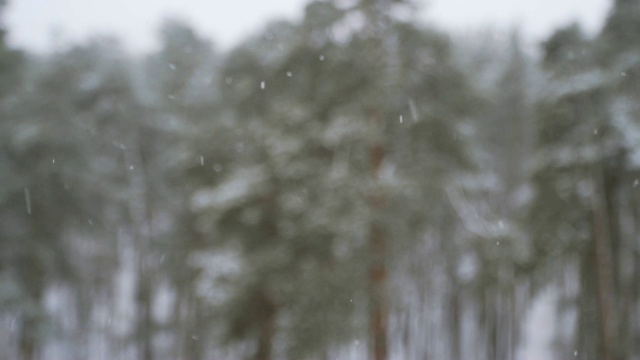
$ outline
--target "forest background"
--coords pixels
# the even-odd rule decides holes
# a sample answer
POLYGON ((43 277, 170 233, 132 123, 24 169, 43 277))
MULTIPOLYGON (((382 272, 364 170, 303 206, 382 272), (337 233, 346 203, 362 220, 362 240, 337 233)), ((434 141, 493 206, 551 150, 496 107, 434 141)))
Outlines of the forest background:
POLYGON ((616 0, 600 32, 588 35, 575 24, 558 29, 533 52, 526 50, 518 31, 453 35, 410 19, 415 5, 409 1, 372 0, 346 1, 309 2, 300 21, 275 20, 234 48, 222 51, 185 22, 167 19, 158 33, 160 48, 146 55, 131 55, 112 37, 98 37, 40 55, 7 45, 5 30, 0 41, 0 359, 504 359, 527 358, 526 344, 541 331, 551 340, 540 351, 555 359, 640 359, 640 101, 640 0, 616 0), (527 316, 546 298, 554 318, 548 328, 531 330, 527 316))

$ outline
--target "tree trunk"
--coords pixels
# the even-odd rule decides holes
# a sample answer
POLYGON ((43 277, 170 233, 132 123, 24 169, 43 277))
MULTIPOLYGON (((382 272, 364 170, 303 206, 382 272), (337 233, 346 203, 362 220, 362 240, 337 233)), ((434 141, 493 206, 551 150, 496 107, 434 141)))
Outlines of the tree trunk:
POLYGON ((461 352, 462 348, 461 325, 461 313, 462 309, 458 286, 456 282, 448 297, 450 301, 449 308, 449 312, 450 316, 449 320, 450 334, 451 358, 454 360, 461 360, 462 356, 461 352))
MULTIPOLYGON (((142 269, 138 269, 143 273, 139 275, 137 294, 137 326, 140 348, 141 359, 146 360, 153 360, 152 343, 153 324, 151 310, 151 288, 150 279, 144 273, 148 270, 142 269)), ((145 257, 141 256, 141 261, 143 264, 145 257)))
POLYGON ((153 346, 154 322, 152 317, 153 275, 154 270, 150 261, 150 254, 153 231, 152 227, 153 215, 150 179, 147 169, 147 163, 143 151, 141 130, 137 128, 134 139, 138 145, 137 149, 125 153, 126 161, 129 166, 127 173, 129 178, 129 187, 135 195, 130 198, 127 204, 131 229, 135 251, 138 257, 136 271, 137 282, 136 295, 136 337, 140 359, 147 360, 153 360, 153 346))
POLYGON ((370 245, 373 256, 372 263, 370 269, 370 278, 372 290, 370 317, 370 325, 373 349, 373 360, 387 360, 387 339, 388 317, 387 282, 387 269, 384 263, 385 243, 381 228, 376 224, 371 224, 370 245))
POLYGON ((203 304, 194 296, 190 296, 188 301, 188 307, 187 322, 183 336, 183 344, 185 344, 185 360, 200 360, 205 359, 205 353, 206 345, 204 335, 205 337, 205 314, 203 310, 203 304))
POLYGON ((388 320, 389 314, 388 293, 387 246, 383 228, 379 221, 379 216, 383 206, 385 196, 380 185, 380 178, 382 174, 382 166, 385 159, 386 151, 384 144, 385 139, 383 114, 380 105, 388 99, 385 92, 389 85, 389 50, 385 41, 385 24, 390 19, 386 18, 392 4, 391 0, 363 0, 361 5, 370 28, 371 37, 369 39, 370 45, 369 64, 376 75, 375 93, 368 111, 369 126, 371 130, 371 142, 368 148, 373 187, 368 195, 369 206, 371 210, 372 217, 370 221, 368 245, 370 260, 369 268, 370 296, 369 322, 370 342, 373 352, 372 360, 386 360, 388 356, 388 320))
POLYGON ((20 335, 19 343, 21 360, 36 360, 36 354, 37 340, 35 335, 37 331, 37 320, 32 317, 28 316, 23 319, 22 324, 20 335))
MULTIPOLYGON (((259 306, 259 317, 254 321, 258 322, 258 341, 254 360, 272 360, 272 343, 276 330, 276 325, 277 305, 266 289, 262 289, 255 306, 259 306)), ((265 199, 266 207, 269 211, 261 226, 261 233, 268 239, 276 239, 278 236, 278 207, 277 200, 279 195, 275 192, 271 192, 265 199)))
MULTIPOLYGON (((369 272, 371 289, 370 312, 369 324, 371 333, 371 341, 373 348, 373 360, 387 360, 387 354, 388 302, 387 287, 386 246, 383 230, 377 222, 377 214, 381 209, 383 202, 383 195, 379 189, 374 188, 370 196, 370 206, 374 215, 370 225, 369 242, 369 248, 371 260, 369 272)), ((374 181, 377 181, 380 175, 382 163, 385 155, 385 150, 383 146, 375 143, 370 149, 370 160, 374 181)), ((372 115, 373 126, 379 126, 380 116, 378 112, 374 111, 372 115)))
POLYGON ((255 360, 272 360, 272 342, 276 328, 275 324, 276 316, 276 308, 267 298, 263 305, 264 317, 259 325, 258 342, 255 356, 255 360))
POLYGON ((602 169, 598 169, 596 176, 596 186, 592 200, 593 210, 593 234, 595 251, 599 321, 599 329, 601 360, 615 360, 615 323, 613 307, 614 290, 613 283, 613 269, 608 217, 607 204, 605 197, 602 169))
POLYGON ((19 359, 24 360, 35 360, 38 356, 38 351, 40 346, 39 329, 42 320, 40 312, 43 310, 41 306, 45 287, 45 271, 44 266, 39 258, 32 254, 24 256, 20 256, 18 262, 18 272, 27 293, 27 302, 31 302, 34 307, 31 311, 25 311, 22 315, 21 324, 18 335, 19 355, 19 359))

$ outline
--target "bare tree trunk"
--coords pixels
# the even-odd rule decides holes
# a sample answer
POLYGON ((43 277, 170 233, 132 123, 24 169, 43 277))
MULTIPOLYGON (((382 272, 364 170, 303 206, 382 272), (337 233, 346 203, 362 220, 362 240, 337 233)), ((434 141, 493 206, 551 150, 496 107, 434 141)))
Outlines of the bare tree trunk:
POLYGON ((601 360, 615 360, 615 338, 616 340, 613 300, 614 296, 612 259, 611 246, 609 234, 609 221, 604 189, 603 169, 599 168, 596 175, 596 186, 592 200, 593 212, 593 232, 595 251, 599 320, 599 328, 601 360))
MULTIPOLYGON (((137 292, 137 322, 138 338, 140 342, 140 352, 142 360, 153 360, 152 343, 152 337, 153 327, 151 309, 151 285, 149 280, 145 273, 146 269, 138 269, 142 272, 139 276, 137 292)), ((143 255, 140 262, 144 262, 144 257, 143 255)))
MULTIPOLYGON (((265 289, 262 289, 257 304, 260 308, 260 317, 256 320, 258 323, 258 340, 256 352, 254 358, 256 360, 271 360, 273 356, 272 351, 273 346, 272 342, 276 332, 276 327, 277 305, 265 289)), ((278 236, 278 228, 277 223, 278 215, 277 213, 278 209, 277 202, 278 194, 273 191, 265 200, 267 207, 270 211, 261 226, 261 231, 267 238, 274 239, 278 236)))
POLYGON ((275 324, 276 316, 276 308, 271 302, 267 300, 264 305, 264 309, 265 313, 264 318, 259 326, 258 343, 255 358, 255 360, 272 360, 272 349, 273 347, 272 342, 276 328, 275 324))
POLYGON ((21 360, 35 360, 36 356, 37 340, 35 335, 37 331, 37 322, 38 321, 28 316, 23 319, 20 333, 19 344, 21 360))
MULTIPOLYGON (((387 287, 386 244, 382 228, 377 222, 376 216, 383 204, 384 199, 379 189, 374 188, 369 200, 373 215, 370 226, 369 241, 369 248, 371 259, 369 271, 371 291, 370 318, 369 320, 373 350, 373 360, 387 360, 388 300, 387 287)), ((385 154, 385 150, 382 145, 374 143, 369 150, 370 162, 374 180, 375 182, 379 178, 385 154)), ((379 127, 381 119, 378 111, 374 110, 371 116, 374 127, 379 127)))
POLYGON ((138 257, 137 274, 136 305, 137 309, 136 322, 136 334, 141 360, 153 360, 153 344, 154 326, 152 310, 153 282, 152 263, 150 257, 150 249, 153 232, 152 226, 153 216, 150 181, 142 146, 143 142, 140 128, 136 128, 133 138, 133 142, 137 147, 125 154, 129 170, 129 185, 134 195, 128 201, 128 208, 132 235, 134 239, 134 248, 138 257))
POLYGON ((370 311, 370 324, 372 340, 374 360, 387 360, 387 354, 388 303, 387 286, 387 269, 384 263, 385 243, 381 228, 376 224, 371 224, 370 245, 374 257, 370 269, 370 278, 372 290, 371 306, 370 311))
POLYGON ((453 360, 461 360, 462 356, 461 352, 462 348, 461 327, 461 313, 462 309, 460 296, 457 283, 448 297, 450 301, 449 308, 450 317, 449 322, 451 338, 450 340, 451 352, 451 356, 453 360))
POLYGON ((372 214, 369 230, 368 248, 370 257, 369 272, 370 299, 369 318, 370 344, 373 351, 373 360, 386 360, 388 356, 388 319, 389 315, 388 292, 388 273, 386 261, 387 255, 387 246, 383 229, 379 222, 379 214, 384 204, 384 195, 379 185, 382 167, 386 154, 386 150, 384 146, 384 128, 383 117, 379 105, 385 98, 384 91, 388 82, 388 54, 385 48, 384 35, 385 12, 389 9, 391 2, 387 0, 370 0, 362 2, 363 9, 371 28, 371 55, 370 71, 378 71, 380 81, 377 86, 375 99, 368 115, 372 138, 369 149, 369 160, 372 174, 373 187, 368 195, 369 206, 372 214))
POLYGON ((39 348, 41 344, 38 335, 40 323, 42 320, 40 315, 42 299, 44 294, 45 282, 45 270, 43 265, 37 257, 31 255, 21 256, 19 262, 18 273, 22 278, 28 297, 28 301, 32 302, 35 307, 36 311, 25 311, 22 315, 21 324, 18 335, 19 355, 19 359, 24 360, 35 360, 38 356, 39 348))
POLYGON ((206 321, 202 303, 195 296, 190 296, 188 299, 188 305, 187 324, 186 324, 183 336, 183 342, 185 346, 184 355, 186 360, 200 360, 205 359, 206 345, 206 339, 205 341, 206 332, 204 326, 206 321))
MULTIPOLYGON (((627 354, 636 354, 640 353, 640 345, 634 338, 640 328, 638 312, 637 308, 634 310, 628 310, 623 313, 626 314, 631 314, 631 316, 625 316, 627 323, 627 327, 626 328, 628 341, 627 354)), ((627 300, 629 304, 629 308, 631 308, 634 301, 640 297, 640 258, 637 251, 633 251, 631 254, 633 270, 631 273, 631 278, 627 289, 628 293, 627 300)), ((634 220, 631 234, 637 233, 640 229, 640 205, 634 200, 631 201, 630 210, 631 216, 634 220)), ((620 309, 623 311, 627 309, 620 309)))

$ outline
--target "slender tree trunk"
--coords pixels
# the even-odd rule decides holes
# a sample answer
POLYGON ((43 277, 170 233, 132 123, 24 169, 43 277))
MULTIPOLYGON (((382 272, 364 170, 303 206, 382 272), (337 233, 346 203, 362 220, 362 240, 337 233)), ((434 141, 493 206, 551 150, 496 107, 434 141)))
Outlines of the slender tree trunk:
POLYGON ((276 307, 267 300, 264 305, 265 316, 262 320, 259 326, 258 343, 255 358, 255 360, 272 360, 272 340, 275 334, 276 326, 275 322, 276 318, 276 307))
POLYGON ((454 360, 462 360, 462 313, 463 309, 462 302, 461 286, 458 280, 457 270, 457 251, 454 239, 455 235, 455 230, 450 224, 455 224, 456 220, 454 216, 445 215, 440 222, 440 242, 445 259, 451 259, 444 264, 450 288, 445 293, 446 305, 448 308, 448 329, 450 358, 454 360))
MULTIPOLYGON (((387 356, 388 303, 387 285, 386 248, 386 244, 382 227, 378 224, 376 215, 380 210, 383 204, 383 194, 381 194, 379 189, 374 188, 369 200, 373 215, 370 227, 369 240, 369 249, 371 258, 371 262, 369 271, 371 291, 372 291, 370 310, 370 327, 373 350, 373 360, 386 360, 387 356)), ((379 178, 385 154, 385 150, 383 146, 379 144, 373 144, 370 149, 370 160, 374 181, 379 178)), ((372 115, 373 125, 378 127, 380 122, 380 114, 375 110, 372 115)))
POLYGON ((497 322, 496 306, 495 302, 496 298, 495 292, 492 290, 487 290, 485 293, 485 310, 486 308, 485 319, 486 323, 485 328, 487 339, 487 360, 498 360, 498 331, 496 322, 497 322))
MULTIPOLYGON (((137 325, 140 344, 140 349, 141 359, 146 360, 153 360, 152 345, 152 335, 153 329, 151 309, 151 285, 147 276, 144 273, 139 275, 137 294, 137 325)), ((142 272, 146 272, 143 268, 138 270, 142 272)), ((144 262, 144 255, 141 260, 144 262)))
POLYGON ((576 348, 585 359, 600 359, 601 352, 599 348, 600 346, 600 322, 599 317, 593 315, 598 313, 598 292, 597 267, 594 240, 590 239, 590 246, 585 250, 580 263, 580 282, 577 307, 578 313, 576 326, 575 343, 576 348))
POLYGON ((128 203, 128 208, 132 235, 135 243, 134 248, 138 256, 136 269, 137 273, 136 304, 137 309, 136 320, 136 334, 140 356, 144 360, 153 360, 153 344, 154 326, 152 310, 153 282, 152 264, 150 260, 150 247, 153 234, 152 224, 153 220, 150 179, 147 170, 147 162, 144 155, 142 146, 143 142, 140 128, 136 128, 133 141, 138 147, 129 152, 125 153, 126 161, 128 168, 129 186, 134 194, 128 203))
POLYGON ((519 325, 516 320, 517 313, 517 307, 516 286, 514 280, 514 285, 509 287, 508 296, 508 325, 509 329, 508 336, 508 349, 507 351, 508 359, 516 359, 516 348, 518 344, 518 337, 519 333, 518 328, 519 325))
MULTIPOLYGON (((640 345, 635 339, 635 334, 637 334, 640 329, 640 317, 637 308, 624 313, 631 316, 624 316, 628 323, 626 328, 628 332, 627 336, 629 345, 627 354, 640 354, 640 345)), ((628 285, 628 302, 630 304, 640 297, 640 257, 637 251, 633 251, 631 255, 633 267, 631 278, 628 285)), ((640 229, 640 205, 635 200, 631 200, 630 211, 633 220, 634 220, 631 234, 639 233, 640 229)), ((630 309, 632 305, 629 305, 630 309)))
POLYGON ((381 228, 376 224, 371 224, 370 245, 373 255, 373 260, 370 269, 370 278, 372 290, 371 306, 370 311, 370 326, 372 334, 373 356, 374 360, 387 360, 387 339, 388 317, 387 274, 387 270, 384 261, 385 243, 381 228))
POLYGON ((37 321, 31 317, 25 317, 22 322, 22 325, 19 342, 21 360, 35 360, 36 356, 37 340, 35 335, 37 331, 37 321))
MULTIPOLYGON (((272 351, 273 346, 272 344, 276 331, 277 305, 264 288, 256 305, 260 307, 260 317, 255 319, 258 323, 258 332, 257 347, 254 360, 271 360, 273 356, 272 351)), ((265 198, 266 207, 270 210, 263 222, 261 228, 261 232, 267 239, 274 239, 278 237, 278 206, 277 204, 278 194, 275 191, 265 198)))
POLYGON ((186 346, 185 351, 185 360, 200 360, 205 359, 205 331, 204 327, 205 323, 203 305, 197 298, 193 296, 189 298, 187 321, 188 321, 183 338, 186 346))
POLYGON ((43 311, 41 307, 45 286, 45 270, 41 260, 32 254, 19 257, 18 273, 22 278, 29 301, 35 305, 37 310, 30 312, 26 312, 22 314, 21 324, 18 335, 19 357, 20 360, 35 360, 38 356, 39 347, 41 346, 38 335, 41 319, 39 311, 43 311))
MULTIPOLYGON (((173 288, 177 296, 176 300, 173 305, 172 318, 174 336, 176 343, 173 358, 189 360, 200 360, 204 358, 202 341, 194 347, 194 341, 192 337, 194 333, 200 334, 205 320, 201 313, 201 305, 196 293, 196 280, 199 276, 200 270, 188 267, 188 257, 191 252, 202 250, 205 246, 203 237, 199 234, 190 230, 187 236, 179 241, 174 242, 170 251, 174 262, 169 273, 173 288)), ((180 222, 193 226, 194 219, 188 215, 180 218, 180 222)), ((185 209, 184 214, 188 213, 185 209)))
POLYGON ((376 74, 376 82, 374 94, 369 112, 369 125, 372 137, 369 147, 369 158, 373 187, 368 195, 369 204, 372 215, 369 231, 368 245, 370 258, 369 273, 370 289, 371 293, 370 300, 369 319, 370 341, 373 352, 372 360, 386 360, 388 356, 388 339, 389 297, 388 293, 387 244, 383 228, 379 221, 379 216, 385 200, 385 196, 380 185, 380 178, 382 174, 382 166, 386 157, 383 111, 379 105, 387 100, 386 90, 389 84, 389 64, 390 42, 385 42, 385 25, 390 21, 387 17, 392 4, 392 0, 363 0, 361 5, 369 24, 370 37, 369 70, 376 74))
POLYGON ((450 334, 451 356, 453 360, 462 360, 462 356, 461 352, 462 348, 461 327, 461 313, 462 309, 460 296, 458 287, 456 283, 453 292, 449 295, 450 305, 449 303, 450 309, 450 334))
POLYGON ((603 360, 615 360, 615 343, 616 335, 615 330, 614 307, 613 301, 614 297, 613 276, 613 269, 611 247, 609 231, 609 221, 604 189, 604 185, 602 169, 600 168, 597 172, 595 181, 596 187, 593 198, 593 232, 595 251, 598 301, 600 348, 601 354, 600 358, 603 360))

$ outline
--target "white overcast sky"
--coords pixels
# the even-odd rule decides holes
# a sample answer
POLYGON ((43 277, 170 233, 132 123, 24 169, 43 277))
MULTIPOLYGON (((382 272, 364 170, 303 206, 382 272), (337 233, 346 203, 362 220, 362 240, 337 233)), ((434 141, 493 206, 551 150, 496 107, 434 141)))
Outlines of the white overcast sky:
MULTIPOLYGON (((259 30, 266 20, 277 17, 295 20, 300 18, 307 0, 9 0, 6 19, 11 44, 36 51, 43 51, 51 46, 54 32, 62 43, 81 40, 96 34, 110 34, 119 37, 127 48, 136 51, 150 50, 154 45, 156 30, 163 18, 176 17, 189 21, 200 34, 213 40, 216 44, 225 48, 231 46, 250 34, 259 30)), ((533 40, 541 40, 559 26, 575 21, 580 22, 587 31, 595 32, 600 28, 611 5, 611 0, 421 0, 422 6, 421 18, 438 26, 449 29, 466 31, 489 25, 495 28, 510 28, 516 26, 533 40)))

